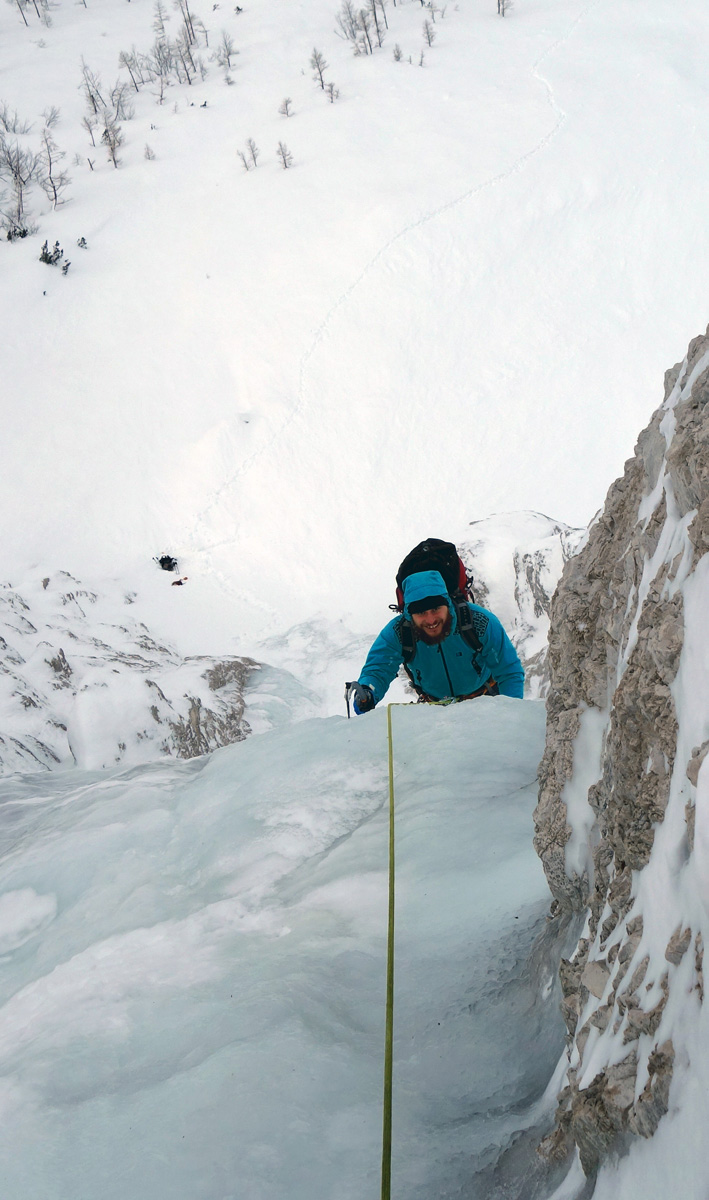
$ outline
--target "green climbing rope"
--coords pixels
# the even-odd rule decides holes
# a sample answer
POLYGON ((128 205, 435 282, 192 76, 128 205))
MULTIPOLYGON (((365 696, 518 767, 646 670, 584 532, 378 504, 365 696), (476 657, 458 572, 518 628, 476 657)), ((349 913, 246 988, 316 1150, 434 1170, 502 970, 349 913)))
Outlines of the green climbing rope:
POLYGON ((392 717, 392 704, 387 709, 389 788, 389 873, 386 1003, 384 1085, 382 1166, 381 1185, 381 1200, 390 1200, 391 1192, 392 1110, 393 1075, 393 1027, 394 1005, 394 933, 395 887, 394 814, 394 791, 392 717))

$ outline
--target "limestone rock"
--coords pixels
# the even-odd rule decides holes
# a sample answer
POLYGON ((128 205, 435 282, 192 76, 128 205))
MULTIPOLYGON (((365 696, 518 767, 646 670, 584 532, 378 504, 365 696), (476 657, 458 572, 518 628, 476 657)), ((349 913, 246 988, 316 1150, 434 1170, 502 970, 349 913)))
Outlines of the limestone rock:
POLYGON ((668 1110, 670 1085, 672 1078, 674 1059, 674 1047, 672 1041, 668 1040, 650 1054, 648 1062, 648 1070, 649 1076, 644 1088, 628 1115, 628 1127, 630 1131, 647 1138, 651 1137, 656 1130, 661 1118, 668 1110))
POLYGON ((582 973, 581 982, 593 995, 599 999, 603 996, 607 982, 610 976, 611 972, 610 968, 605 960, 597 960, 588 962, 582 973))
POLYGON ((709 750, 709 741, 705 741, 702 745, 694 748, 686 770, 687 777, 695 788, 697 786, 699 773, 709 750))
MULTIPOLYGON (((675 1052, 671 1038, 653 1049, 651 1039, 677 1006, 667 1006, 675 974, 666 967, 682 963, 692 943, 692 929, 680 925, 660 958, 657 936, 644 937, 644 917, 636 911, 639 874, 648 868, 669 801, 679 794, 687 825, 686 852, 693 853, 695 820, 695 791, 709 741, 695 748, 688 764, 676 762, 679 728, 673 693, 686 638, 684 588, 700 559, 709 552, 709 332, 691 342, 685 359, 665 374, 665 400, 642 433, 621 478, 613 484, 580 552, 566 563, 550 609, 546 746, 540 768, 534 839, 558 912, 586 912, 585 939, 560 969, 570 1065, 559 1100, 554 1128, 540 1150, 552 1159, 576 1145, 585 1171, 592 1174, 623 1135, 652 1136, 667 1107, 675 1052), (579 1088, 581 1057, 593 1027, 604 1033, 593 1054, 608 1053, 607 1063, 587 1086, 579 1088), (646 1080, 636 1101, 638 1067, 646 1080), (641 943, 651 949, 638 961, 641 943)), ((693 940, 696 988, 703 999, 703 944, 699 935, 693 940)))
POLYGON ((703 1003, 704 993, 703 970, 703 958, 704 946, 702 936, 700 932, 695 939, 695 970, 697 978, 697 989, 699 993, 700 999, 703 1003))
POLYGON ((598 1074, 587 1088, 575 1092, 571 1104, 570 1132, 578 1148, 582 1166, 586 1174, 592 1174, 613 1147, 619 1134, 627 1128, 629 1112, 634 1101, 637 1058, 634 1051, 619 1063, 609 1067, 598 1074))
POLYGON ((667 961, 675 965, 679 965, 684 955, 688 949, 692 939, 692 931, 690 926, 683 930, 681 926, 678 926, 671 938, 665 950, 665 957, 667 961))

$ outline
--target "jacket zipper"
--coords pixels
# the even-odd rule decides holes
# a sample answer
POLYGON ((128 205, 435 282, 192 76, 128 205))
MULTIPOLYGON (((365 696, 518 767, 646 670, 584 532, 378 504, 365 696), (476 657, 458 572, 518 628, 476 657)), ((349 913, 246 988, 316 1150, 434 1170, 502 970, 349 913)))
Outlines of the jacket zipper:
POLYGON ((450 696, 453 697, 455 696, 451 679, 449 674, 445 657, 443 650, 442 644, 439 644, 438 649, 442 659, 446 676, 450 690, 450 696))

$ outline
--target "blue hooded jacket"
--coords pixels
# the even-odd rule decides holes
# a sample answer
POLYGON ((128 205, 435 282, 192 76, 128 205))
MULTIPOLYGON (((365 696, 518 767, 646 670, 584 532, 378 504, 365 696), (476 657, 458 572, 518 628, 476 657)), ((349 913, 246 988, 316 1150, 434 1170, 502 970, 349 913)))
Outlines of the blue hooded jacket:
MULTIPOLYGON (((482 650, 476 653, 457 631, 457 621, 454 607, 441 574, 435 570, 414 573, 403 581, 404 616, 411 621, 409 604, 429 597, 444 596, 451 614, 452 624, 450 634, 441 643, 431 644, 415 638, 415 653, 408 665, 417 686, 434 700, 466 696, 482 687, 491 678, 497 682, 501 694, 518 698, 523 696, 524 672, 516 651, 499 620, 493 613, 474 604, 469 604, 474 627, 482 644, 482 650)), ((397 633, 397 625, 403 618, 397 615, 381 632, 371 647, 358 682, 371 688, 376 704, 383 698, 403 661, 402 643, 397 633)))

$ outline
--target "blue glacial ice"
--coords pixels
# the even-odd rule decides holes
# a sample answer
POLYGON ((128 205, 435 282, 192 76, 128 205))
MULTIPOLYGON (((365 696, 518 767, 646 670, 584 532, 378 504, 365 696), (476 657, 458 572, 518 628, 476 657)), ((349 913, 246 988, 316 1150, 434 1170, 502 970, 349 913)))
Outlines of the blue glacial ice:
MULTIPOLYGON (((385 711, 357 719, 315 719, 268 732, 190 763, 163 761, 113 773, 69 771, 4 780, 0 807, 0 1171, 3 1200, 360 1200, 379 1194, 387 908, 388 800, 385 711)), ((564 1044, 549 952, 542 949, 549 893, 531 841, 536 769, 543 745, 544 706, 499 698, 444 708, 411 705, 393 708, 397 853, 393 1196, 405 1200, 487 1197, 500 1154, 554 1101, 543 1096, 564 1044)))

